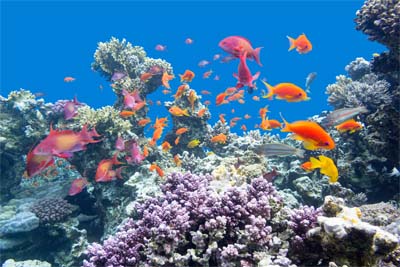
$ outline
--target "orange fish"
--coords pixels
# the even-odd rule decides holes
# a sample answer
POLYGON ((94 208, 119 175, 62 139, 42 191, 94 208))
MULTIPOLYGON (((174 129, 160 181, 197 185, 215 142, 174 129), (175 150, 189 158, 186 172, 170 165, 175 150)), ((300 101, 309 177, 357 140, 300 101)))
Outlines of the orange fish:
POLYGON ((295 48, 296 48, 297 52, 301 53, 299 54, 304 54, 310 52, 312 49, 312 45, 310 41, 308 39, 305 34, 300 34, 297 39, 292 38, 288 36, 287 35, 288 40, 289 38, 290 46, 288 51, 290 51, 295 48))
POLYGON ((163 177, 164 176, 164 172, 163 171, 156 163, 152 163, 149 169, 150 171, 154 171, 155 170, 160 177, 163 177))
POLYGON ((168 111, 174 116, 189 116, 188 110, 186 109, 182 109, 177 106, 172 106, 168 111))
POLYGON ((139 120, 137 123, 140 127, 142 127, 146 125, 151 122, 150 118, 146 118, 139 120))
POLYGON ((280 122, 276 120, 268 120, 268 122, 270 126, 272 129, 277 128, 281 128, 282 126, 280 122))
POLYGON ((179 74, 180 78, 180 82, 191 82, 195 76, 194 72, 193 72, 190 70, 185 70, 184 74, 179 74))
POLYGON ((225 134, 221 133, 217 135, 212 137, 211 140, 212 143, 216 143, 225 144, 227 140, 227 136, 225 134))
POLYGON ((113 170, 112 168, 114 165, 118 165, 123 164, 122 162, 118 161, 117 157, 118 153, 115 153, 112 159, 103 159, 98 165, 95 176, 95 181, 98 182, 108 182, 114 180, 116 176, 122 180, 121 171, 123 167, 118 168, 117 170, 113 170))
POLYGON ((167 89, 163 89, 165 90, 162 90, 162 92, 165 96, 166 95, 171 93, 171 91, 167 89))
POLYGON ((161 101, 157 100, 156 103, 156 105, 161 106, 162 105, 161 101))
POLYGON ((229 95, 233 94, 237 92, 237 88, 235 87, 230 87, 226 89, 225 92, 226 93, 229 95))
POLYGON ((251 117, 249 114, 245 114, 244 117, 246 119, 250 119, 251 117))
POLYGON ((350 119, 334 127, 341 133, 348 131, 349 131, 350 134, 362 129, 363 125, 358 122, 357 123, 354 119, 350 119))
POLYGON ((175 140, 174 142, 176 146, 177 145, 178 145, 180 141, 180 137, 182 136, 178 136, 175 140))
POLYGON ((243 131, 247 131, 247 129, 246 125, 243 124, 241 127, 241 128, 243 131))
POLYGON ((225 98, 227 95, 227 93, 223 92, 225 93, 221 93, 217 95, 216 100, 216 105, 227 104, 228 102, 225 98))
POLYGON ((141 81, 146 82, 150 79, 152 78, 153 74, 148 72, 144 72, 146 73, 141 74, 140 79, 141 81))
POLYGON ((197 101, 197 96, 195 91, 193 90, 192 89, 189 93, 188 100, 191 105, 191 107, 192 113, 194 110, 194 106, 196 99, 197 101))
POLYGON ((143 149, 143 155, 144 159, 146 157, 148 157, 149 153, 148 147, 146 146, 144 146, 143 149))
POLYGON ((230 120, 236 122, 242 119, 241 117, 235 117, 230 120))
POLYGON ((165 152, 169 151, 172 147, 169 142, 165 141, 164 141, 161 146, 163 151, 165 152))
POLYGON ((179 159, 179 155, 177 153, 173 158, 174 161, 177 167, 180 167, 182 163, 180 157, 179 159))
POLYGON ((201 109, 197 112, 197 116, 200 117, 202 117, 205 113, 207 110, 207 108, 203 108, 201 109))
POLYGON ((206 90, 202 90, 200 93, 204 95, 210 95, 211 93, 211 92, 206 90))
POLYGON ((269 121, 268 119, 264 119, 264 117, 259 125, 259 128, 263 130, 271 130, 271 125, 270 127, 269 121))
POLYGON ((335 144, 332 138, 320 125, 315 122, 311 121, 297 121, 289 124, 282 116, 282 120, 285 122, 285 127, 280 132, 293 132, 294 134, 293 138, 300 141, 303 141, 303 147, 308 150, 313 150, 320 149, 331 150, 335 148, 335 144))
POLYGON ((211 75, 213 72, 214 71, 210 70, 204 73, 203 74, 203 79, 208 79, 211 75))
POLYGON ((180 135, 187 132, 188 130, 188 128, 184 127, 177 129, 175 133, 176 135, 180 135))
POLYGON ((163 132, 163 128, 156 128, 153 133, 152 139, 149 143, 150 146, 154 146, 156 144, 157 140, 159 140, 163 132))
POLYGON ((269 93, 261 97, 266 98, 272 99, 272 96, 275 95, 277 99, 285 100, 288 102, 296 102, 310 100, 310 99, 305 91, 299 87, 291 83, 281 83, 277 85, 273 86, 272 86, 267 83, 263 81, 262 81, 267 88, 269 93))
POLYGON ((170 89, 169 81, 173 79, 174 77, 174 75, 171 75, 169 74, 165 71, 162 76, 161 80, 162 84, 165 88, 170 89))
POLYGON ((174 97, 175 99, 179 99, 188 88, 189 90, 189 86, 187 84, 183 84, 179 86, 176 93, 175 93, 174 97))
POLYGON ((260 117, 265 119, 267 112, 269 112, 268 107, 269 106, 265 106, 267 107, 261 108, 259 110, 260 117))
POLYGON ((73 181, 69 190, 68 193, 69 196, 73 196, 79 194, 88 184, 88 182, 86 178, 80 178, 73 180, 73 181))
POLYGON ((251 98, 255 101, 260 101, 260 97, 258 96, 254 96, 251 98))
POLYGON ((165 117, 163 118, 158 119, 157 117, 155 123, 153 127, 156 128, 163 128, 167 126, 168 117, 165 117))
POLYGON ((312 165, 313 164, 309 161, 307 162, 306 162, 302 164, 301 163, 301 168, 308 172, 312 171, 313 170, 312 165))
POLYGON ((75 81, 76 79, 72 77, 68 76, 64 78, 64 82, 68 82, 67 83, 75 81))
POLYGON ((208 105, 207 106, 211 104, 211 101, 210 100, 206 100, 205 102, 204 100, 204 105, 208 105))
POLYGON ((239 99, 238 102, 240 104, 244 104, 245 102, 245 100, 241 99, 239 99))
POLYGON ((224 119, 225 115, 226 114, 219 114, 219 119, 223 125, 224 124, 226 123, 225 117, 224 119))
POLYGON ((232 127, 236 126, 236 122, 231 120, 230 121, 229 125, 232 129, 232 127))
POLYGON ((232 114, 235 113, 235 109, 232 108, 231 111, 232 114))

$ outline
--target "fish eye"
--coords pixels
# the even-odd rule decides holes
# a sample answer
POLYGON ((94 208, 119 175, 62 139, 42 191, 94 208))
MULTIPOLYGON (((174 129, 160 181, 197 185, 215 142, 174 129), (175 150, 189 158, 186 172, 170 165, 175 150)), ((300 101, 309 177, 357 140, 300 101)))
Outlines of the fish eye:
POLYGON ((329 142, 325 142, 324 144, 325 146, 329 146, 329 142))

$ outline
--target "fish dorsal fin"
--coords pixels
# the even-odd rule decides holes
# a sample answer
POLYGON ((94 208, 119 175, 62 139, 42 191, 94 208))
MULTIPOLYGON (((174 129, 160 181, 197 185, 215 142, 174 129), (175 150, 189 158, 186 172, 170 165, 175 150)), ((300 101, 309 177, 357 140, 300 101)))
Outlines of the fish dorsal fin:
POLYGON ((303 147, 308 150, 316 150, 317 147, 310 141, 305 140, 303 143, 303 147))

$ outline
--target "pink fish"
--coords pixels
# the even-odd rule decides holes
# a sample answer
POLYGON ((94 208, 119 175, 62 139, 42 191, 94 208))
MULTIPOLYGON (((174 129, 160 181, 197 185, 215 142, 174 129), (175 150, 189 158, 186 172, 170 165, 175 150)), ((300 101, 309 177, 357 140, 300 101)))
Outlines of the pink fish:
POLYGON ((52 155, 51 154, 39 155, 35 153, 35 149, 33 149, 27 154, 26 163, 26 169, 28 178, 40 173, 47 168, 54 165, 54 159, 52 155))
POLYGON ((117 160, 118 153, 115 153, 112 159, 103 159, 98 165, 95 176, 95 181, 98 182, 108 182, 114 180, 115 180, 116 177, 122 179, 121 173, 122 169, 127 166, 120 167, 114 171, 113 166, 116 165, 124 164, 121 162, 117 160))
POLYGON ((86 178, 80 178, 73 180, 73 181, 69 190, 68 193, 69 196, 73 196, 79 194, 88 184, 88 182, 86 178))
POLYGON ((127 74, 123 72, 115 71, 117 72, 114 72, 111 78, 112 81, 117 81, 127 76, 127 74))
POLYGON ((222 56, 220 54, 216 54, 213 56, 213 60, 217 60, 222 56))
POLYGON ((193 43, 194 42, 193 39, 189 38, 188 38, 184 41, 186 42, 184 43, 189 45, 193 43))
POLYGON ((133 140, 133 141, 130 142, 130 148, 129 148, 131 156, 127 156, 126 159, 128 163, 133 164, 140 164, 145 157, 141 154, 141 151, 139 146, 137 142, 133 140))
POLYGON ((220 76, 219 75, 215 75, 213 79, 217 81, 220 80, 220 76))
POLYGON ((76 97, 75 95, 74 100, 66 102, 64 106, 64 116, 65 120, 69 120, 73 118, 77 115, 77 111, 78 107, 82 105, 82 103, 78 102, 76 97))
POLYGON ((219 42, 219 46, 226 52, 239 59, 242 53, 247 52, 247 58, 252 59, 254 59, 261 67, 262 65, 260 61, 260 56, 259 54, 262 47, 257 47, 259 48, 253 49, 253 48, 250 42, 250 41, 243 37, 237 36, 230 36, 226 38, 219 42))
POLYGON ((253 92, 254 88, 256 88, 256 86, 257 85, 253 84, 253 81, 257 80, 261 72, 257 72, 253 77, 246 63, 247 52, 245 51, 240 57, 240 62, 238 68, 238 74, 234 73, 233 76, 238 79, 237 83, 236 88, 239 89, 245 86, 248 86, 248 92, 251 93, 253 92))
POLYGON ((213 72, 214 71, 210 70, 203 73, 203 79, 208 79, 211 75, 213 72))
POLYGON ((166 51, 167 47, 166 45, 157 44, 155 47, 155 50, 160 51, 166 51))
POLYGON ((115 144, 115 148, 120 151, 126 150, 125 149, 125 143, 124 139, 120 136, 118 136, 118 137, 115 144))
POLYGON ((141 98, 138 90, 136 90, 130 93, 124 89, 122 89, 122 93, 124 97, 124 104, 125 108, 129 108, 133 110, 139 109, 138 108, 141 104, 142 106, 144 101, 141 98))
POLYGON ((210 64, 210 62, 206 60, 201 60, 198 64, 199 67, 204 67, 210 64))

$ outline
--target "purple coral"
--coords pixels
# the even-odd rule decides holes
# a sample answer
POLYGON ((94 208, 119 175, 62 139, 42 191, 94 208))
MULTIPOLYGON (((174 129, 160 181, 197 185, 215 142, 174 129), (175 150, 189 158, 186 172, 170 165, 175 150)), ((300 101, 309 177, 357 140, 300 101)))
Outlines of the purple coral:
POLYGON ((87 251, 88 259, 84 261, 84 267, 115 266, 138 266, 141 262, 153 266, 164 266, 172 262, 179 262, 185 266, 196 264, 218 266, 226 266, 227 262, 254 262, 253 252, 264 250, 270 240, 271 228, 268 224, 276 211, 276 207, 281 207, 281 201, 272 185, 262 178, 254 179, 252 183, 245 188, 234 188, 220 195, 211 189, 210 184, 211 176, 199 176, 188 173, 184 174, 174 173, 168 176, 165 184, 161 186, 163 196, 149 199, 142 203, 137 205, 138 220, 129 219, 120 226, 115 236, 111 237, 101 245, 96 243, 90 245, 87 251))
POLYGON ((306 233, 311 229, 317 226, 317 217, 322 214, 321 209, 315 209, 312 205, 311 207, 307 206, 303 206, 298 209, 291 210, 290 219, 288 223, 289 228, 293 231, 295 235, 291 242, 291 247, 296 250, 301 249, 304 245, 304 241, 306 237, 306 233))

